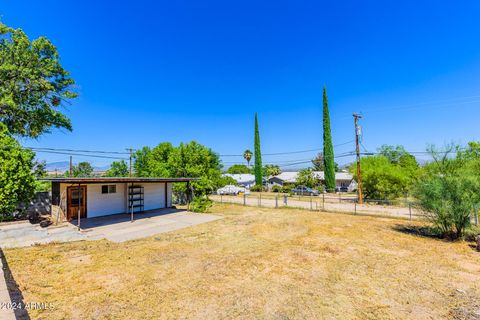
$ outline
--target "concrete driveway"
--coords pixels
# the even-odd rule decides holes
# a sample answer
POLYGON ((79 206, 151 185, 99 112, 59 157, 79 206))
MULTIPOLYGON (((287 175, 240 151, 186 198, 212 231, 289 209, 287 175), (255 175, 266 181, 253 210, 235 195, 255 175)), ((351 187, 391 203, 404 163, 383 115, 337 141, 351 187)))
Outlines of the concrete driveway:
POLYGON ((120 214, 95 218, 81 219, 81 231, 79 231, 74 223, 66 223, 56 226, 52 226, 45 228, 27 222, 9 223, 0 225, 0 247, 4 248, 15 247, 23 247, 38 244, 44 244, 54 242, 69 242, 73 241, 107 239, 114 242, 120 242, 147 237, 157 234, 176 230, 203 223, 217 220, 223 217, 207 214, 200 214, 174 209, 160 209, 148 211, 143 213, 136 213, 134 222, 130 222, 130 214, 120 214))
POLYGON ((203 223, 220 219, 223 217, 209 214, 201 214, 189 212, 185 210, 169 209, 159 209, 137 214, 134 214, 134 220, 132 223, 130 214, 120 214, 95 218, 85 219, 81 221, 81 225, 82 233, 93 239, 105 238, 114 242, 121 242, 151 236, 160 233, 172 231, 203 223))

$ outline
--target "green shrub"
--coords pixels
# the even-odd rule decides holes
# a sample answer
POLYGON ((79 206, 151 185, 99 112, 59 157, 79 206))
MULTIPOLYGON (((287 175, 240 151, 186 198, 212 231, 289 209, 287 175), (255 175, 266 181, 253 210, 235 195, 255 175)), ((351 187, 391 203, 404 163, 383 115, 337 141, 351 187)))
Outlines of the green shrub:
POLYGON ((291 193, 292 188, 293 190, 293 185, 284 185, 283 187, 282 185, 281 192, 284 193, 291 193))
POLYGON ((480 236, 480 226, 471 226, 464 231, 464 235, 463 236, 464 240, 469 241, 476 241, 476 237, 479 236, 480 236))
POLYGON ((444 236, 449 238, 456 239, 462 237, 464 232, 471 226, 471 216, 472 210, 477 202, 474 184, 466 177, 450 175, 432 175, 422 179, 417 186, 415 191, 419 204, 420 208, 424 211, 426 216, 435 226, 439 228, 444 236))
POLYGON ((273 185, 275 186, 272 186, 271 191, 274 192, 279 193, 277 192, 282 192, 282 186, 277 185, 273 185))
POLYGON ((190 203, 189 210, 193 212, 203 213, 208 211, 207 210, 213 205, 213 201, 211 200, 206 196, 198 196, 200 197, 195 197, 190 203))
POLYGON ((261 192, 266 190, 263 186, 259 185, 255 185, 251 187, 250 190, 250 191, 255 192, 261 192))

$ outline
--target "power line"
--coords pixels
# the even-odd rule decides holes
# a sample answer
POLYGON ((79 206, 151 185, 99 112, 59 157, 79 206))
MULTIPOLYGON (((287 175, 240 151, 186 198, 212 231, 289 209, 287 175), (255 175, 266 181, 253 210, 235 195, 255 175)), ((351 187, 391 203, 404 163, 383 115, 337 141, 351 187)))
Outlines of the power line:
POLYGON ((34 147, 23 147, 25 148, 33 150, 37 150, 54 151, 73 152, 88 153, 107 154, 118 154, 129 155, 129 152, 110 151, 96 150, 86 150, 70 149, 54 148, 34 147))
MULTIPOLYGON (((311 159, 310 161, 304 161, 292 163, 284 165, 282 165, 279 167, 284 167, 289 166, 301 164, 311 163, 311 159)), ((333 157, 335 158, 341 158, 350 156, 354 156, 355 155, 354 152, 349 152, 341 155, 335 156, 333 157)))
POLYGON ((32 150, 34 151, 42 153, 60 154, 67 155, 72 155, 84 157, 105 158, 104 159, 128 160, 128 158, 116 157, 111 156, 107 156, 88 154, 73 153, 69 152, 70 153, 64 152, 50 151, 36 150, 32 150))
MULTIPOLYGON (((324 149, 322 148, 317 148, 313 149, 296 151, 285 152, 269 153, 262 153, 262 156, 271 156, 282 155, 295 154, 311 152, 316 151, 321 151, 324 149)), ((237 157, 242 156, 243 158, 243 154, 226 154, 224 155, 218 155, 221 157, 237 157)), ((334 145, 333 147, 338 147, 349 144, 355 142, 355 140, 351 140, 346 142, 334 145)))
POLYGON ((447 99, 428 102, 419 103, 406 105, 390 106, 378 108, 370 109, 367 111, 379 111, 400 110, 415 109, 415 108, 424 106, 429 107, 435 107, 435 108, 451 106, 461 104, 467 104, 480 102, 480 96, 471 96, 469 97, 463 97, 447 99), (466 99, 474 99, 469 101, 461 101, 452 103, 442 104, 442 103, 459 100, 463 100, 466 99))
MULTIPOLYGON (((310 162, 314 159, 311 158, 306 158, 308 159, 296 159, 292 160, 276 161, 265 161, 265 164, 287 164, 299 162, 305 163, 310 162)), ((354 151, 349 151, 334 156, 333 158, 339 158, 354 155, 354 151)), ((222 161, 223 164, 241 164, 237 161, 222 161)))
MULTIPOLYGON (((431 108, 441 108, 462 105, 477 103, 480 103, 480 95, 475 95, 477 96, 472 96, 460 97, 448 99, 426 102, 411 104, 393 106, 389 106, 369 109, 364 110, 364 112, 372 112, 379 113, 387 111, 400 111, 407 110, 416 109, 420 107, 431 108), (452 101, 457 101, 459 102, 448 103, 452 101), (468 101, 462 101, 460 100, 467 100, 468 101)), ((344 119, 350 116, 340 114, 336 119, 344 119)))

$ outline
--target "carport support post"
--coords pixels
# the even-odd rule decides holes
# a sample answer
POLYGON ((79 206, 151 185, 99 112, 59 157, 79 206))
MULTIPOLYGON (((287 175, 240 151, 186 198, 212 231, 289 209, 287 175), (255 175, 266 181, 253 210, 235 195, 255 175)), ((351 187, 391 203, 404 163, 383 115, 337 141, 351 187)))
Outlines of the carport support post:
POLYGON ((131 222, 135 221, 134 220, 133 213, 133 194, 132 196, 133 190, 133 183, 132 181, 131 188, 128 193, 129 200, 130 206, 131 218, 131 222))
POLYGON ((78 193, 78 207, 77 214, 78 224, 77 222, 78 227, 78 231, 82 230, 81 229, 80 224, 80 207, 81 203, 80 198, 81 193, 80 188, 80 182, 78 185, 77 195, 78 193))

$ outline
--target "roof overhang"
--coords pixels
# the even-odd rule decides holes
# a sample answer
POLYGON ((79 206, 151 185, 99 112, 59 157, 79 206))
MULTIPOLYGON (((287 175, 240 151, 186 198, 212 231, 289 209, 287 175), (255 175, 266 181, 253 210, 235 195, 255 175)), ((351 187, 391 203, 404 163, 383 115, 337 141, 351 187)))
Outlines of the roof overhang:
POLYGON ((146 183, 185 182, 200 180, 199 178, 159 178, 137 177, 98 177, 80 178, 76 178, 64 177, 62 178, 40 178, 37 180, 56 182, 61 183, 82 184, 92 184, 99 183, 97 184, 114 183, 146 183))

